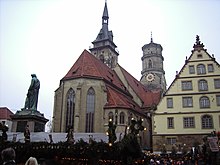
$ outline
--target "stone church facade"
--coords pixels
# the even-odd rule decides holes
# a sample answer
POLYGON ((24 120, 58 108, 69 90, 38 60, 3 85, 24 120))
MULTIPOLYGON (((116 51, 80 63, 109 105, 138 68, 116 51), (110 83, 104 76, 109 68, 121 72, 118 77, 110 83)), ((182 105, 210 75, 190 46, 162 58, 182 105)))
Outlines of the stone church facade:
MULTIPOLYGON (((84 50, 77 60, 66 74, 60 81, 60 85, 55 92, 54 101, 53 124, 53 132, 66 132, 70 126, 73 129, 75 133, 105 133, 108 128, 108 123, 109 119, 113 120, 113 123, 117 125, 116 133, 125 133, 129 128, 130 123, 132 119, 139 120, 141 119, 146 130, 140 133, 141 145, 149 148, 152 147, 151 111, 155 109, 161 98, 162 88, 158 88, 159 84, 154 90, 149 90, 145 84, 135 78, 119 65, 118 60, 119 54, 113 41, 113 32, 108 30, 109 16, 108 14, 107 3, 105 2, 104 10, 102 18, 102 27, 97 37, 93 42, 93 48, 90 48, 90 53, 88 50, 84 50)), ((164 74, 162 66, 159 70, 164 74)), ((153 70, 151 70, 153 74, 157 75, 153 70)), ((151 56, 153 60, 155 58, 151 56)), ((145 76, 145 72, 142 77, 145 76)))

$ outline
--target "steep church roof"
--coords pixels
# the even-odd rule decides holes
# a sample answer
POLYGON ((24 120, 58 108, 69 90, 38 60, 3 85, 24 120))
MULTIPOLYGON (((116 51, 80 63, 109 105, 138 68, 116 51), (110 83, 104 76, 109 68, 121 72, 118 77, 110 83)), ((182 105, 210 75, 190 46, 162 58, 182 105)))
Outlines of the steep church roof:
POLYGON ((108 85, 107 84, 107 89, 108 101, 104 108, 108 108, 112 107, 117 108, 124 108, 128 109, 133 110, 142 114, 144 113, 141 109, 134 101, 131 96, 127 95, 126 95, 123 93, 117 90, 116 90, 110 86, 108 85))
POLYGON ((93 78, 98 79, 102 79, 109 83, 118 87, 119 88, 120 88, 124 85, 123 84, 118 77, 114 70, 110 69, 107 65, 102 62, 86 50, 84 50, 80 56, 68 72, 64 77, 63 80, 72 79, 82 77, 93 78))
POLYGON ((143 103, 143 107, 138 107, 138 105, 134 102, 133 97, 125 87, 125 86, 118 76, 116 72, 103 63, 98 59, 86 50, 84 50, 80 56, 68 72, 63 78, 62 80, 68 80, 80 78, 91 78, 103 80, 106 84, 107 91, 109 98, 108 102, 109 101, 106 105, 106 107, 122 107, 132 109, 136 109, 134 110, 140 111, 140 108, 149 107, 158 103, 160 99, 160 91, 156 92, 152 92, 145 89, 144 85, 143 85, 131 75, 123 68, 120 66, 121 69, 124 76, 126 80, 129 85, 140 99, 141 99, 143 103))
POLYGON ((158 104, 160 100, 161 96, 161 90, 157 90, 153 91, 148 90, 141 82, 136 79, 123 68, 120 66, 122 72, 125 77, 126 80, 129 85, 140 99, 142 100, 143 104, 143 108, 148 107, 154 106, 158 104))

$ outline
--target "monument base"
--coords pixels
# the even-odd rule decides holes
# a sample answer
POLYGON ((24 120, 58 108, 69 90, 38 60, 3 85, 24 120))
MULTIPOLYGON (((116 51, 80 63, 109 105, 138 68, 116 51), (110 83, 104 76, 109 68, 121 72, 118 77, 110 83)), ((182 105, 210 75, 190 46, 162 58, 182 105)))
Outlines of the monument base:
POLYGON ((26 125, 29 125, 29 131, 32 132, 44 132, 45 130, 45 125, 49 120, 44 117, 44 114, 43 114, 36 110, 27 109, 23 109, 19 111, 18 111, 13 115, 11 116, 12 122, 12 132, 24 132, 26 125))

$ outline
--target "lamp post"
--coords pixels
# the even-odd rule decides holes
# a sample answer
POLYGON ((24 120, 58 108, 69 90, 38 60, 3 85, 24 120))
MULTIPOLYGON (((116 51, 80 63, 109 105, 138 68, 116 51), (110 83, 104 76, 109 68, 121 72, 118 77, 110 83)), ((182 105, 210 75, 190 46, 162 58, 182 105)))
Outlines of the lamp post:
POLYGON ((116 127, 116 123, 114 126, 112 119, 109 119, 108 128, 107 132, 106 133, 109 138, 108 142, 109 140, 109 145, 111 146, 116 140, 117 139, 115 131, 116 127))

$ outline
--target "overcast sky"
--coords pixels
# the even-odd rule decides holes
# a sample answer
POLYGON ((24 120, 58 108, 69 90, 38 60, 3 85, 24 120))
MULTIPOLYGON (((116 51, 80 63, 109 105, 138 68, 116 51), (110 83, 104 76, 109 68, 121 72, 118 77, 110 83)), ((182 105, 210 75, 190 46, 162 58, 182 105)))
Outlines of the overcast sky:
MULTIPOLYGON (((24 105, 26 94, 31 82, 31 74, 35 73, 41 82, 41 86, 39 95, 38 110, 42 113, 49 119, 52 117, 53 111, 54 92, 59 86, 59 81, 63 78, 70 68, 85 49, 89 49, 101 28, 102 18, 105 0, 0 0, 0 107, 7 107, 14 112, 21 109, 24 105)), ((200 40, 204 43, 205 47, 210 55, 214 54, 219 64, 220 60, 220 0, 108 0, 107 2, 109 17, 109 30, 113 30, 114 42, 118 47, 119 55, 118 63, 123 67, 138 80, 140 80, 142 67, 142 46, 150 42, 151 30, 153 35, 153 41, 162 45, 163 49, 164 63, 164 69, 168 87, 175 78, 176 71, 180 71, 187 57, 191 56, 191 51, 196 40, 196 35, 200 35, 200 40)))

